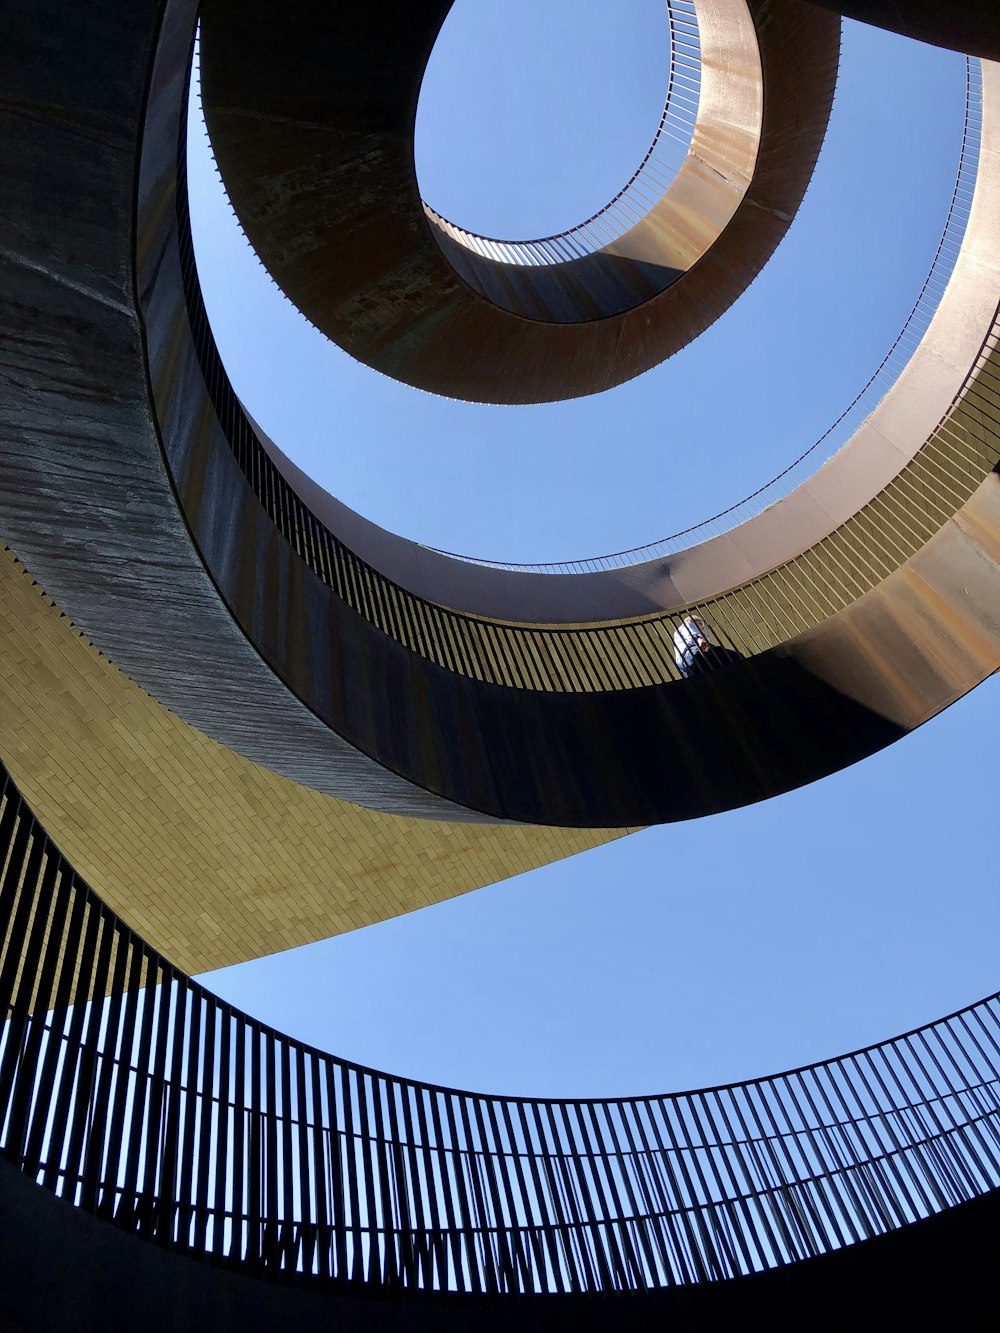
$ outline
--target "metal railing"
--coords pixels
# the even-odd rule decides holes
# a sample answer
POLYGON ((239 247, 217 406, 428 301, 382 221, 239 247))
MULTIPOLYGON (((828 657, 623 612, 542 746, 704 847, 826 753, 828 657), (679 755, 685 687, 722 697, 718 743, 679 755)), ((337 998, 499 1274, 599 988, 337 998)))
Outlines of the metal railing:
POLYGON ((515 1294, 631 1291, 741 1277, 873 1238, 1000 1186, 1000 995, 907 1034, 830 1061, 734 1085, 665 1096, 580 1100, 486 1096, 399 1078, 341 1060, 285 1036, 228 1005, 171 966, 100 901, 55 848, 4 770, 0 767, 0 1014, 0 1151, 34 1181, 77 1206, 149 1241, 261 1276, 306 1276, 322 1285, 400 1293, 425 1291, 515 1294))
POLYGON ((970 213, 978 169, 982 122, 982 72, 979 60, 966 60, 966 93, 964 125, 957 173, 943 232, 938 242, 933 261, 914 304, 893 343, 866 384, 826 431, 776 476, 742 500, 699 523, 652 542, 612 553, 570 561, 528 563, 493 560, 428 546, 424 549, 478 566, 520 572, 571 574, 608 570, 664 558, 729 531, 781 500, 831 458, 854 434, 896 382, 926 332, 948 284, 961 248, 970 213))
POLYGON ((693 0, 666 0, 669 35, 668 83, 663 111, 653 141, 635 172, 609 203, 583 222, 559 234, 526 241, 504 240, 472 233, 447 220, 423 200, 423 209, 430 220, 454 241, 483 258, 502 263, 533 267, 556 264, 583 257, 604 248, 632 229, 660 199, 676 177, 688 154, 698 112, 701 77, 701 55, 697 15, 693 0))

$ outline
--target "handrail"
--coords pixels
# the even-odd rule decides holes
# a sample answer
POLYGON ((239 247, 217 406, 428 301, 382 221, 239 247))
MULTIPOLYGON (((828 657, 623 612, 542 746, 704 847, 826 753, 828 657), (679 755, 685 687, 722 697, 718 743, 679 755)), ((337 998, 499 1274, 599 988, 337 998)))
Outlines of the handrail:
POLYGON ((471 232, 450 221, 422 200, 425 214, 453 240, 482 257, 497 262, 533 267, 562 263, 591 254, 614 242, 635 226, 664 193, 686 160, 697 118, 701 76, 701 53, 697 14, 693 0, 666 0, 669 34, 669 76, 663 111, 654 138, 638 167, 614 197, 596 213, 564 232, 524 241, 513 241, 471 232))
POLYGON ((277 1032, 216 997, 165 960, 103 904, 62 857, 0 765, 0 1014, 0 1152, 34 1180, 71 1203, 147 1240, 263 1277, 303 1277, 335 1289, 505 1294, 626 1291, 735 1278, 854 1244, 1000 1187, 1000 994, 886 1042, 773 1076, 672 1095, 577 1100, 489 1096, 397 1077, 345 1061, 277 1032))
POLYGON ((568 561, 544 562, 510 562, 472 556, 420 543, 423 549, 481 567, 516 572, 552 574, 578 574, 625 567, 670 556, 706 540, 724 534, 781 500, 831 457, 847 442, 895 383, 930 324, 951 275, 968 223, 978 166, 982 123, 982 71, 980 61, 967 57, 965 118, 957 172, 945 224, 930 268, 906 320, 881 362, 857 395, 825 431, 777 475, 743 499, 696 524, 649 543, 603 555, 568 561))

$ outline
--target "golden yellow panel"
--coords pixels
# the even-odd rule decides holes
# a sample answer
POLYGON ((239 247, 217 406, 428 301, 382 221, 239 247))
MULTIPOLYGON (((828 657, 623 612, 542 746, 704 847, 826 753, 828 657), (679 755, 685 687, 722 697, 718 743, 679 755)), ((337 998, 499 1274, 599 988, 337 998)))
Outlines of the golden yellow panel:
POLYGON ((186 973, 197 973, 304 944, 412 911, 620 837, 617 831, 449 824, 380 814, 325 796, 264 770, 208 738, 159 705, 101 655, 59 611, 6 548, 0 557, 0 751, 15 781, 59 847, 115 912, 186 973))

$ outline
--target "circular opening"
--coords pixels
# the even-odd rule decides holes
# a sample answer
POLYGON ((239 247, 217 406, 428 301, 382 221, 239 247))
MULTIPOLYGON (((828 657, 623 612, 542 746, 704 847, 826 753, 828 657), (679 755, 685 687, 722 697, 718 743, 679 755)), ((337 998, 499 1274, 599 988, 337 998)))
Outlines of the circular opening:
MULTIPOLYGON (((532 529, 532 519, 538 517, 525 511, 531 500, 541 497, 544 503, 544 489, 539 485, 539 461, 563 448, 562 458, 555 458, 552 494, 558 495, 559 512, 581 521, 588 543, 594 541, 593 530, 615 506, 608 494, 617 474, 632 482, 632 492, 620 508, 633 528, 637 521, 636 506, 650 495, 658 508, 658 523, 667 502, 673 503, 683 512, 688 497, 678 495, 678 486, 660 484, 659 478, 650 475, 655 459, 640 458, 641 466, 628 467, 628 458, 621 459, 631 437, 644 438, 639 428, 647 423, 654 425, 652 434, 657 454, 682 457, 692 454, 700 465, 701 484, 704 484, 706 441, 705 402, 710 404, 713 413, 726 405, 711 396, 712 380, 699 380, 691 370, 695 352, 675 365, 662 368, 642 384, 629 387, 602 400, 608 416, 601 417, 602 406, 594 399, 579 407, 577 404, 519 411, 509 414, 491 413, 489 409, 431 399, 371 375, 361 367, 348 366, 344 380, 338 382, 331 373, 322 374, 327 367, 347 365, 347 358, 331 356, 320 368, 295 354, 279 364, 274 353, 257 356, 252 349, 244 349, 245 382, 251 404, 255 394, 265 390, 271 377, 285 382, 290 409, 299 414, 300 431, 274 429, 279 438, 299 439, 319 446, 316 455, 302 460, 306 466, 327 467, 327 485, 344 493, 344 469, 353 456, 365 456, 371 467, 371 497, 374 509, 396 497, 399 502, 400 523, 389 517, 390 525, 401 527, 416 516, 422 522, 437 519, 457 522, 467 517, 481 529, 496 515, 508 524, 513 516, 519 535, 545 530, 546 539, 556 542, 566 540, 557 523, 538 521, 532 529), (567 500, 567 482, 580 474, 580 437, 575 426, 582 423, 584 411, 592 419, 595 440, 590 505, 584 501, 575 505, 567 500), (452 448, 446 471, 446 481, 459 474, 459 482, 466 484, 466 494, 445 491, 442 498, 440 476, 428 476, 427 447, 442 440, 452 448), (512 454, 516 446, 522 451, 514 460, 516 491, 507 497, 498 494, 496 461, 512 454), (307 381, 314 378, 327 392, 333 391, 327 402, 320 402, 312 412, 307 411, 308 397, 298 393, 302 379, 284 374, 295 369, 307 381), (385 456, 367 448, 379 432, 401 446, 387 466, 385 456), (483 421, 498 419, 509 424, 506 434, 495 439, 496 449, 487 446, 494 441, 484 440, 483 421), (351 402, 350 391, 372 384, 371 399, 363 399, 352 417, 345 416, 345 403, 351 402), (687 421, 678 419, 679 391, 690 385, 687 421), (333 422, 326 449, 315 423, 333 422), (414 459, 417 471, 411 476, 404 471, 407 459, 414 459), (366 410, 377 406, 376 393, 385 401, 381 413, 366 410), (525 422, 538 421, 542 425, 534 436, 525 422), (664 412, 665 387, 669 390, 669 419, 664 412), (646 384, 652 385, 652 397, 642 396, 646 384), (474 504, 485 492, 490 504, 474 504), (423 480, 427 489, 419 491, 418 483, 423 480), (387 496, 387 479, 394 495, 387 496), (637 429, 630 433, 628 427, 633 422, 637 429), (418 415, 426 406, 427 416, 418 415), (435 513, 435 499, 441 508, 435 513), (616 452, 611 455, 609 440, 616 452), (321 372, 313 377, 314 367, 321 372)), ((872 134, 872 104, 876 94, 885 93, 887 130, 893 130, 899 116, 891 114, 901 102, 909 107, 917 106, 917 93, 922 90, 928 96, 927 119, 921 139, 924 149, 934 138, 933 132, 944 130, 941 108, 944 99, 930 95, 937 85, 929 77, 925 62, 951 59, 931 48, 905 47, 904 50, 921 63, 912 69, 910 87, 898 83, 883 87, 874 80, 862 84, 866 99, 856 107, 849 125, 852 142, 836 157, 841 166, 814 198, 811 213, 829 228, 825 234, 838 242, 840 248, 833 252, 829 244, 824 248, 817 247, 815 231, 810 232, 808 217, 803 235, 790 237, 784 255, 808 252, 817 281, 831 290, 838 303, 833 311, 840 311, 835 330, 847 348, 867 357, 868 353, 858 346, 861 335, 870 335, 876 342, 886 335, 875 328, 871 303, 864 308, 866 318, 859 320, 856 291, 878 294, 879 302, 890 302, 890 278, 898 279, 893 300, 906 285, 903 247, 891 222, 894 215, 889 208, 898 194, 900 216, 907 225, 899 233, 905 238, 919 230, 914 217, 914 202, 896 178, 886 181, 888 199, 873 204, 874 186, 885 176, 885 161, 911 166, 913 156, 901 151, 887 154, 885 137, 872 134), (831 222, 832 204, 839 193, 844 194, 843 180, 857 183, 865 208, 854 207, 872 236, 878 259, 866 271, 860 262, 856 237, 845 227, 831 222), (855 150, 868 144, 874 151, 871 158, 859 160, 855 150), (816 266, 817 249, 828 259, 826 265, 816 266), (853 295, 846 276, 855 284, 853 295), (886 236, 894 238, 887 246, 886 236)), ((807 382, 789 367, 798 343, 808 353, 808 362, 818 363, 824 380, 832 380, 830 360, 817 350, 816 330, 827 331, 835 323, 826 317, 828 308, 817 299, 817 292, 803 287, 802 269, 787 268, 781 286, 790 293, 789 307, 801 309, 809 324, 792 326, 786 344, 779 344, 778 331, 782 327, 781 310, 773 308, 769 319, 764 320, 760 306, 752 304, 764 295, 775 304, 774 273, 780 269, 782 260, 770 271, 767 283, 760 283, 742 311, 732 317, 737 327, 737 339, 723 346, 725 329, 713 333, 716 344, 699 350, 713 366, 717 363, 738 366, 746 373, 746 387, 759 386, 760 438, 748 443, 761 448, 768 442, 783 450, 803 428, 795 413, 807 401, 820 416, 825 403, 818 400, 819 382, 807 382), (771 367, 774 375, 769 381, 751 360, 757 355, 762 372, 771 367), (719 356, 720 347, 731 355, 719 356), (780 430, 773 423, 780 420, 780 430)), ((675 849, 653 861, 652 881, 659 896, 669 906, 662 931, 650 930, 648 920, 640 923, 655 946, 649 967, 644 970, 657 979, 653 1000, 643 1009, 641 1004, 635 1006, 657 1018, 652 1036, 640 1050, 642 1085, 650 1085, 647 1060, 650 1041, 662 1031, 662 1012, 677 1012, 664 1000, 661 977, 671 972, 663 960, 671 956, 664 952, 670 941, 678 938, 675 904, 696 896, 687 892, 675 849), (663 892, 663 865, 668 867, 668 887, 677 891, 669 894, 663 892)), ((842 867, 839 879, 828 894, 810 882, 809 893, 803 897, 801 875, 791 876, 787 911, 775 911, 768 920, 797 922, 796 906, 807 900, 821 904, 836 901, 838 920, 848 919, 839 896, 845 883, 855 888, 864 882, 867 893, 871 887, 860 877, 843 871, 843 865, 879 868, 878 858, 872 856, 865 839, 878 849, 896 845, 882 826, 867 831, 860 839, 852 842, 848 858, 837 863, 842 867)), ((734 467, 762 467, 762 455, 748 446, 747 430, 735 431, 754 415, 748 411, 746 393, 729 395, 733 398, 734 430, 725 429, 725 422, 710 421, 715 439, 724 442, 728 438, 739 439, 740 448, 726 468, 716 467, 729 490, 741 484, 734 467)), ((912 884, 901 872, 894 850, 889 865, 889 880, 907 885, 906 903, 871 932, 876 944, 875 963, 884 961, 886 938, 891 938, 900 921, 906 929, 918 915, 912 884)), ((779 872, 800 863, 789 856, 786 835, 781 830, 762 837, 761 884, 770 891, 779 872), (775 855, 776 846, 782 849, 782 855, 775 855)), ((808 1056, 820 1049, 830 1050, 899 1029, 913 1019, 881 1021, 863 1036, 832 1038, 822 1046, 816 1036, 815 1026, 799 1023, 796 1031, 808 1030, 810 1045, 808 1056)), ((869 69, 891 67, 897 79, 906 70, 906 60, 883 60, 885 38, 859 30, 863 34, 869 69)), ((480 1079, 473 1075, 441 1075, 448 1082, 496 1086, 501 1081, 495 1063, 495 1049, 476 1032, 475 1048, 489 1051, 490 1071, 480 1079)), ((251 325, 242 306, 243 287, 237 282, 220 305, 244 337, 251 325)), ((733 970, 719 957, 717 920, 719 916, 718 898, 713 899, 711 965, 728 983, 729 993, 741 993, 733 986, 733 970)), ((932 890, 921 898, 919 906, 938 933, 931 937, 940 945, 940 913, 932 890)), ((921 176, 928 177, 924 209, 933 211, 940 204, 940 191, 929 187, 935 184, 927 158, 918 163, 921 176)), ((643 974, 630 945, 621 950, 626 963, 622 988, 634 1000, 634 992, 628 991, 632 978, 643 974)), ((734 904, 751 901, 756 912, 760 899, 748 899, 744 886, 745 863, 739 875, 734 873, 734 904)), ((750 1070, 795 1063, 795 1059, 782 1050, 773 1059, 756 1059, 750 1070)), ((565 921, 579 923, 579 902, 559 915, 553 928, 565 936, 565 921)), ((901 149, 918 135, 912 116, 898 130, 897 146, 901 149)), ((493 1001, 489 1011, 502 1014, 504 1032, 521 1031, 506 1008, 493 1001)), ((714 1077, 732 1077, 732 1069, 726 1068, 720 1075, 674 1075, 680 1082, 711 1082, 714 1077)), ((806 791, 822 790, 824 829, 830 826, 830 783, 806 791)), ((765 941, 776 957, 797 956, 773 935, 765 941)), ((879 793, 895 790, 883 769, 873 768, 879 793)), ((402 1063, 389 1056, 373 1056, 367 1049, 363 1057, 390 1068, 401 1067, 402 1063)), ((577 957, 570 959, 571 976, 590 978, 577 957)), ((752 958, 762 956, 746 950, 746 936, 734 930, 734 944, 752 958)), ((589 1030, 582 1024, 576 999, 571 1010, 574 1031, 589 1030)), ((908 976, 923 976, 927 969, 914 964, 912 954, 908 956, 908 976)), ((695 1044, 701 1048, 709 1048, 713 1040, 712 1026, 695 1044)), ((834 781, 856 781, 858 772, 870 772, 865 765, 834 781)), ((866 965, 849 965, 852 977, 864 979, 866 965)), ((957 1001, 928 1004, 925 1012, 933 1013, 957 1001)), ((862 830, 861 818, 852 823, 833 820, 833 824, 862 830)), ((545 1087, 551 1090, 551 1060, 545 1065, 545 1087)), ((960 876, 964 887, 975 887, 975 875, 960 876)), ((788 825, 787 806, 779 805, 783 830, 788 825)), ((314 1012, 338 1012, 336 1005, 316 1006, 314 1012)), ((912 750, 887 750, 888 755, 910 757, 912 750)), ((859 809, 879 809, 878 802, 863 800, 859 809)), ((945 175, 950 178, 954 153, 949 150, 945 175)), ((837 385, 827 384, 828 398, 840 394, 837 385)), ((692 991, 681 992, 680 1000, 690 1005, 692 991)), ((602 936, 600 954, 608 954, 608 939, 602 936)), ((881 893, 887 875, 875 875, 881 893)), ((823 846, 822 836, 802 846, 823 846)), ((742 926, 737 907, 731 914, 736 925, 742 926)), ((845 971, 839 959, 836 971, 841 980, 845 971)), ((592 1060, 587 1065, 587 1078, 594 1077, 592 1060)), ((725 883, 725 876, 716 865, 714 874, 725 883)), ((801 817, 792 822, 799 831, 804 827, 801 817)), ((803 975, 809 982, 816 980, 807 968, 803 975)), ((965 819, 970 826, 981 826, 983 821, 965 819)), ((952 911, 947 916, 958 921, 963 915, 952 911)), ((392 1013, 383 1027, 392 1031, 392 1013)), ((940 771, 940 759, 931 763, 935 771, 940 771)), ((700 834, 699 852, 708 835, 700 834)), ((926 258, 917 265, 921 272, 926 268, 926 258)), ((518 953, 514 956, 520 968, 524 962, 518 953)), ((763 807, 750 811, 755 820, 763 807)), ((934 822, 925 820, 920 826, 931 828, 934 822)), ((877 966, 873 974, 878 981, 882 973, 877 966)), ((913 828, 912 809, 905 810, 913 828)), ((893 326, 897 318, 890 312, 888 318, 893 326)), ((972 974, 963 966, 963 979, 972 974)), ((276 307, 281 308, 280 298, 274 297, 276 307)), ((836 955, 827 948, 825 958, 836 955)), ((745 848, 738 838, 732 844, 745 848)), ((956 715, 955 709, 948 714, 952 721, 956 715)), ((633 876, 626 875, 624 881, 633 882, 633 876)), ((912 763, 906 765, 908 774, 912 772, 912 763)), ((503 979, 509 990, 509 975, 503 979)), ((420 950, 409 951, 421 958, 420 950)), ((719 1023, 729 1016, 722 1012, 719 1023)), ((773 972, 763 971, 766 980, 773 972)), ((830 1011, 842 1012, 842 1005, 830 1011)), ((969 982, 972 995, 977 991, 969 982)), ((828 931, 829 923, 820 923, 828 931)), ((420 1072, 428 1072, 423 1063, 420 1072)))
MULTIPOLYGON (((256 420, 315 482, 382 527, 432 546, 510 561, 552 562, 628 548, 682 530, 757 490, 826 433, 891 347, 927 276, 952 194, 964 115, 965 61, 957 55, 850 23, 845 26, 840 92, 817 173, 793 228, 759 281, 696 345, 612 393, 561 404, 503 410, 421 394, 371 372, 323 339, 276 289, 239 231, 217 175, 195 100, 190 141, 191 206, 199 272, 215 336, 237 390, 256 420), (718 393, 718 366, 726 366, 727 393, 718 393), (905 151, 914 140, 922 144, 920 156, 905 151)), ((464 188, 464 171, 454 166, 454 194, 464 188)), ((817 467, 828 454, 817 449, 806 462, 817 467)))
POLYGON ((570 229, 604 208, 626 184, 649 150, 662 117, 670 73, 670 28, 665 0, 475 0, 459 0, 445 21, 425 71, 416 117, 415 160, 422 198, 437 212, 471 233, 514 240, 550 236, 570 229))

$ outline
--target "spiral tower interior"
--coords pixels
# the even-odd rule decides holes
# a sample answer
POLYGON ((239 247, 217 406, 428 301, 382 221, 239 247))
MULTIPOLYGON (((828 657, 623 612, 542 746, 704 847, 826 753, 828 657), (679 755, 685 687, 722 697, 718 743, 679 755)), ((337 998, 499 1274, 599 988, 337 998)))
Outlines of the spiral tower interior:
POLYGON ((432 46, 452 3, 300 1, 278 16, 267 0, 3 0, 0 474, 0 708, 0 1265, 11 1329, 323 1328, 607 1327, 712 1326, 746 1311, 790 1328, 821 1303, 844 1320, 874 1282, 869 1309, 914 1318, 938 1295, 954 1312, 984 1297, 1000 1188, 1000 999, 996 996, 860 1051, 731 1086, 637 1098, 566 1100, 483 1095, 399 1077, 319 1051, 237 1011, 191 976, 421 908, 656 824, 732 810, 819 780, 901 739, 1000 667, 1000 26, 994 5, 896 7, 873 0, 667 0, 672 61, 662 119, 646 158, 607 207, 562 234, 514 243, 470 233, 422 201, 412 158, 417 94, 432 46), (237 221, 275 283, 316 328, 362 363, 417 389, 479 403, 536 404, 592 395, 639 376, 703 335, 756 279, 794 224, 827 130, 837 80, 842 12, 966 54, 965 130, 951 205, 932 273, 907 325, 906 365, 860 395, 840 446, 817 470, 795 467, 720 521, 651 547, 555 568, 503 565, 439 551, 384 530, 314 484, 254 422, 230 382, 205 309, 192 237, 185 148, 192 54, 200 32, 201 94, 213 151, 237 221), (661 155, 668 136, 683 146, 668 170, 661 155))

